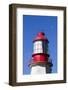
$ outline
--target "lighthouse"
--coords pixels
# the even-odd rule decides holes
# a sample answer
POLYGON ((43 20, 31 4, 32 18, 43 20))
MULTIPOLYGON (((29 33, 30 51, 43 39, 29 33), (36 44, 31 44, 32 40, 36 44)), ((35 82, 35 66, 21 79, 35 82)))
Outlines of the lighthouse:
POLYGON ((52 73, 52 65, 53 67, 52 60, 51 61, 50 56, 48 52, 48 46, 49 42, 44 33, 43 32, 39 32, 35 38, 34 37, 33 44, 33 52, 31 61, 29 67, 30 65, 31 73, 32 74, 43 74, 52 73))

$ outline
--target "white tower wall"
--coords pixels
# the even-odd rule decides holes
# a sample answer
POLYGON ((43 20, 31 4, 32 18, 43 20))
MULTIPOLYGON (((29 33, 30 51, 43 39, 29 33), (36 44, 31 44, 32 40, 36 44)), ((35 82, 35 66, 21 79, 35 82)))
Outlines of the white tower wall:
POLYGON ((45 66, 35 65, 36 66, 32 66, 31 69, 31 74, 46 74, 46 67, 45 66))

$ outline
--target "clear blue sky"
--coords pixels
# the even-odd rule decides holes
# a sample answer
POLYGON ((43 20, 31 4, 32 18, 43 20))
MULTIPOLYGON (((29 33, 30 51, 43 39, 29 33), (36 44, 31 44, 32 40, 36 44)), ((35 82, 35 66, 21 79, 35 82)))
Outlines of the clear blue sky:
POLYGON ((30 67, 28 67, 28 65, 32 56, 33 44, 33 40, 36 36, 38 32, 44 32, 49 41, 49 50, 50 58, 52 59, 53 65, 52 69, 52 73, 56 73, 57 71, 57 16, 38 16, 28 15, 24 15, 23 18, 23 25, 24 25, 23 29, 24 35, 23 33, 24 41, 23 39, 24 47, 23 49, 24 53, 23 58, 24 66, 23 64, 24 70, 23 74, 27 74, 26 75, 30 74, 30 67))

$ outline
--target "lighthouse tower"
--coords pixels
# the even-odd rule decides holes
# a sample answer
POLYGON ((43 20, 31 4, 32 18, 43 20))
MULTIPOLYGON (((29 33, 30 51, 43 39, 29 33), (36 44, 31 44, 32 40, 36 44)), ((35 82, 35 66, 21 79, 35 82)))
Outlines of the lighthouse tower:
POLYGON ((31 70, 31 74, 42 74, 51 73, 52 71, 52 66, 53 66, 52 62, 49 58, 50 55, 48 53, 48 44, 49 42, 47 38, 46 38, 44 33, 43 32, 39 32, 36 37, 33 41, 33 52, 31 61, 30 66, 31 70))

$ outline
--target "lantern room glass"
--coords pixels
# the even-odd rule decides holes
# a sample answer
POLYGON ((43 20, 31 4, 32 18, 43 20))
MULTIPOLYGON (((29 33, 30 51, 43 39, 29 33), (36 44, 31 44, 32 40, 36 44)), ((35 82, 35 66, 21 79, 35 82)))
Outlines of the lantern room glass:
POLYGON ((47 43, 43 41, 35 41, 34 44, 33 51, 34 55, 36 53, 48 53, 48 43, 47 43))
POLYGON ((43 48, 42 41, 38 41, 34 42, 34 47, 33 52, 36 53, 43 53, 43 48))
POLYGON ((48 42, 45 42, 44 40, 43 45, 43 52, 47 54, 48 54, 48 42))

